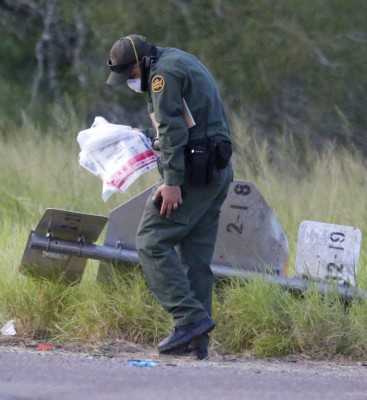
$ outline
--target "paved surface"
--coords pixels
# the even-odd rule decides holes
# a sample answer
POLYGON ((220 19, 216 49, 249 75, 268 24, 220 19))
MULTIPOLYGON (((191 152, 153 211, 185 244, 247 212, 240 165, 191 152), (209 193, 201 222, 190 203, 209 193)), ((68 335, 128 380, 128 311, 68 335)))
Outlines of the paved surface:
POLYGON ((262 400, 291 399, 356 400, 367 399, 367 367, 362 363, 343 365, 333 363, 309 362, 301 360, 264 361, 251 358, 239 359, 225 359, 221 357, 214 357, 206 361, 197 361, 189 358, 159 357, 153 352, 137 352, 99 357, 88 354, 78 354, 60 351, 39 351, 6 346, 0 347, 0 400, 54 400, 68 399, 72 400, 121 399, 168 400, 195 399, 206 400, 241 399, 262 400), (156 367, 133 367, 128 364, 130 359, 143 359, 154 360, 156 367))

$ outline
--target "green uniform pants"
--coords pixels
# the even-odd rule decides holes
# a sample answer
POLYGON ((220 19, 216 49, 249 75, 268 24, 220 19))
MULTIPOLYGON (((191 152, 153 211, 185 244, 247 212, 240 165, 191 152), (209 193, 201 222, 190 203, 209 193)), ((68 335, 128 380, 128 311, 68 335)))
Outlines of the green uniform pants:
POLYGON ((221 205, 225 200, 232 177, 232 168, 229 164, 226 168, 217 171, 219 175, 214 183, 204 186, 191 186, 186 180, 182 187, 184 195, 182 205, 168 218, 160 215, 158 210, 152 201, 152 195, 149 196, 137 233, 136 246, 149 287, 153 295, 166 310, 173 315, 175 327, 196 321, 211 314, 213 282, 214 278, 210 266, 216 239, 221 205))

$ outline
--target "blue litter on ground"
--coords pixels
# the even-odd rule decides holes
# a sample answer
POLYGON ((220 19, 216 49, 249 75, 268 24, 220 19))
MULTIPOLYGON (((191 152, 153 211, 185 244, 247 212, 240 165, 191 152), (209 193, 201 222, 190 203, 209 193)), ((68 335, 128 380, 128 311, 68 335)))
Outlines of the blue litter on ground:
POLYGON ((156 365, 156 363, 151 361, 139 360, 130 360, 129 362, 129 366, 136 367, 155 367, 156 365))

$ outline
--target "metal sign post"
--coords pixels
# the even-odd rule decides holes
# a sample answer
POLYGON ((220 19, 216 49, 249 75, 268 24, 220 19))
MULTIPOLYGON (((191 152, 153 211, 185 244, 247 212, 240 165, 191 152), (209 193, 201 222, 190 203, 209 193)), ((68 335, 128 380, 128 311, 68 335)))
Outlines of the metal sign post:
MULTIPOLYGON (((29 272, 43 277, 52 276, 68 282, 80 281, 87 258, 101 260, 98 273, 98 280, 108 281, 115 268, 121 268, 124 264, 139 263, 135 245, 136 232, 147 198, 151 192, 151 188, 110 212, 109 218, 53 209, 47 209, 35 230, 31 232, 22 261, 22 271, 29 272), (104 245, 98 246, 94 244, 108 220, 104 245)), ((213 260, 213 272, 219 271, 218 275, 231 275, 237 271, 248 271, 273 274, 279 276, 286 276, 288 263, 288 245, 286 237, 274 214, 252 182, 235 181, 231 184, 227 198, 222 207, 218 233, 213 260)))
MULTIPOLYGON (((230 277, 239 276, 249 279, 253 277, 261 277, 277 284, 282 288, 296 292, 301 292, 316 285, 318 291, 324 293, 337 290, 340 297, 347 299, 358 297, 367 298, 366 293, 341 283, 355 283, 355 275, 357 271, 361 234, 358 229, 344 226, 305 221, 300 226, 296 264, 296 277, 288 277, 288 262, 289 252, 287 239, 274 214, 253 183, 246 181, 235 181, 231 184, 227 198, 222 207, 218 233, 211 268, 216 277, 230 277)), ((135 236, 145 204, 151 192, 151 188, 113 210, 108 218, 99 216, 54 209, 47 209, 36 227, 30 234, 20 267, 22 272, 45 278, 53 278, 71 284, 80 282, 88 258, 100 260, 97 279, 102 282, 108 282, 114 274, 115 270, 119 270, 128 264, 137 265, 139 260, 135 246, 135 236), (107 221, 107 227, 103 246, 95 244, 107 221)))
POLYGON ((54 279, 63 281, 67 283, 79 283, 82 277, 87 259, 82 257, 81 254, 83 247, 96 241, 100 235, 108 219, 103 216, 80 213, 63 210, 51 209, 47 209, 35 229, 31 231, 22 259, 20 269, 25 274, 29 274, 47 279, 54 279), (68 252, 60 252, 52 250, 52 245, 56 245, 57 249, 60 241, 67 241, 73 244, 74 253, 68 252), (35 247, 36 238, 42 239, 42 246, 35 247))

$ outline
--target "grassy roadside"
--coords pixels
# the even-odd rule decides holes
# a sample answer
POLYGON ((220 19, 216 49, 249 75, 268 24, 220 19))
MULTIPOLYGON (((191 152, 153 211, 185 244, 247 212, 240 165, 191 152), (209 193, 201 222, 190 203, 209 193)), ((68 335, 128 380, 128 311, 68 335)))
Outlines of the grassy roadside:
MULTIPOLYGON (((97 263, 90 260, 81 284, 74 287, 66 287, 56 282, 36 281, 19 274, 18 267, 30 229, 35 225, 45 208, 50 207, 108 215, 109 211, 127 199, 127 195, 115 195, 105 205, 101 199, 101 182, 77 166, 78 148, 75 138, 78 131, 84 128, 70 109, 67 114, 55 111, 52 134, 42 132, 24 117, 23 128, 8 127, 7 138, 0 143, 0 244, 0 325, 15 318, 17 334, 22 337, 59 343, 70 342, 95 342, 108 339, 123 339, 137 343, 153 345, 171 329, 171 319, 150 296, 139 268, 124 272, 111 287, 105 288, 95 282, 97 263)), ((333 294, 323 297, 311 290, 301 297, 296 297, 267 282, 256 280, 245 283, 239 279, 218 284, 214 300, 214 317, 218 325, 212 336, 212 348, 222 354, 248 351, 259 357, 301 353, 316 357, 344 356, 364 359, 367 349, 367 308, 365 302, 354 302, 346 306, 333 294)), ((236 141, 235 178, 253 181, 275 212, 289 239, 291 253, 290 260, 294 263, 299 222, 308 219, 357 226, 365 233, 367 217, 364 200, 367 194, 366 167, 357 153, 352 153, 329 146, 321 155, 307 148, 301 154, 286 134, 279 134, 276 147, 256 137, 256 133, 247 129, 243 121, 232 119, 236 141)), ((367 288, 365 246, 363 242, 358 280, 361 288, 367 288)), ((132 197, 151 184, 148 180, 141 181, 128 192, 132 197)))

